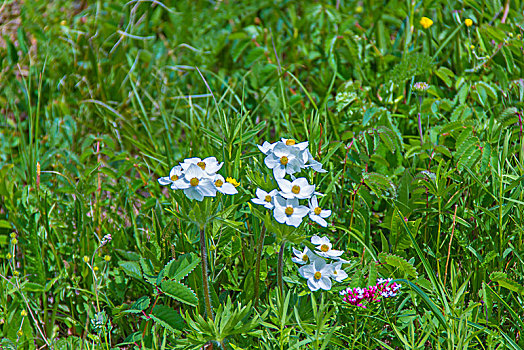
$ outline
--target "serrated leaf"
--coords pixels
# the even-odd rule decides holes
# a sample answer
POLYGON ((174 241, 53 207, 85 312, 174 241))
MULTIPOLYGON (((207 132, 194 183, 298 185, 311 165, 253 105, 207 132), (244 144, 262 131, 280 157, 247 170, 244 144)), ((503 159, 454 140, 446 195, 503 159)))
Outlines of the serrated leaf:
POLYGON ((201 262, 200 258, 193 255, 187 254, 176 260, 173 260, 167 264, 164 268, 164 274, 166 278, 172 279, 176 281, 180 281, 190 273, 191 273, 196 266, 201 262))
POLYGON ((418 274, 416 270, 412 264, 411 264, 403 258, 392 254, 389 254, 385 256, 385 263, 391 266, 396 267, 404 273, 414 278, 418 278, 418 274))
POLYGON ((169 296, 178 301, 195 307, 198 303, 198 299, 196 295, 192 289, 181 283, 173 280, 169 280, 161 283, 161 288, 164 293, 169 296))
POLYGON ((150 298, 146 296, 143 296, 140 298, 131 305, 129 309, 124 311, 124 312, 129 313, 140 313, 148 308, 150 304, 150 298))
POLYGON ((183 330, 185 324, 184 320, 177 311, 170 307, 165 305, 157 305, 153 308, 152 312, 149 316, 157 323, 171 331, 179 330, 183 330))

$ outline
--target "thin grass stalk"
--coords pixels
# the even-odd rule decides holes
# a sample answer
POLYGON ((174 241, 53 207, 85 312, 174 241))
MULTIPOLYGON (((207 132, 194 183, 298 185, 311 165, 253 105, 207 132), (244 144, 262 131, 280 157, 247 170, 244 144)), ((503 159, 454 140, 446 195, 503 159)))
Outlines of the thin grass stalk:
POLYGON ((456 203, 455 207, 455 211, 454 213, 453 222, 452 231, 449 244, 448 247, 448 254, 446 262, 444 280, 444 287, 446 284, 447 274, 449 261, 450 257, 451 247, 452 241, 454 234, 456 219, 456 215, 458 206, 456 203))
POLYGON ((202 282, 204 291, 203 291, 207 317, 214 320, 214 318, 210 299, 209 286, 208 282, 207 259, 206 237, 205 234, 205 226, 202 226, 200 230, 200 244, 202 272, 202 282))
POLYGON ((281 245, 278 257, 277 278, 277 283, 279 288, 280 296, 283 297, 283 264, 283 258, 285 246, 285 240, 284 240, 281 245))
POLYGON ((258 242, 257 247, 256 265, 255 270, 254 301, 254 306, 256 307, 258 303, 259 299, 259 294, 260 272, 260 267, 261 261, 264 242, 266 231, 266 230, 265 226, 262 226, 262 228, 258 242))

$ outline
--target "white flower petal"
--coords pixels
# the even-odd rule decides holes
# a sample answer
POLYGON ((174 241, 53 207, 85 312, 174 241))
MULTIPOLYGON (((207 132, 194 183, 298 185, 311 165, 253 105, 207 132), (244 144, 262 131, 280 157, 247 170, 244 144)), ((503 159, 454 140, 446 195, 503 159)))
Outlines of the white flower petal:
POLYGON ((315 281, 314 278, 309 278, 307 282, 307 284, 311 291, 315 291, 319 289, 320 287, 318 283, 318 282, 315 281))
POLYGON ((158 178, 158 181, 160 185, 165 186, 171 184, 173 181, 168 177, 162 177, 158 178))
POLYGON ((332 286, 332 282, 330 278, 328 277, 322 276, 318 281, 318 286, 323 289, 326 290, 330 290, 332 286))
POLYGON ((309 216, 311 220, 315 222, 324 227, 327 227, 327 222, 323 218, 318 215, 312 214, 309 215, 309 216))
POLYGON ((184 189, 184 194, 190 199, 194 199, 198 201, 202 201, 204 196, 203 195, 196 187, 191 186, 188 188, 184 189))

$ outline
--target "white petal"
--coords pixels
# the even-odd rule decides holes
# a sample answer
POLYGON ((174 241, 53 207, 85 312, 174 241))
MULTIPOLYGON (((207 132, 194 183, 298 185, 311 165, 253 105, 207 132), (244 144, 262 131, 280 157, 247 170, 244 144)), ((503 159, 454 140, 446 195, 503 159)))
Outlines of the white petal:
POLYGON ((304 266, 299 268, 299 273, 300 273, 302 277, 307 278, 307 279, 313 277, 316 271, 315 269, 314 271, 314 266, 311 264, 304 266))
POLYGON ((326 218, 330 216, 332 212, 330 211, 332 210, 321 210, 320 216, 323 218, 326 218))
POLYGON ((285 177, 286 173, 286 169, 280 163, 279 166, 274 167, 273 170, 274 176, 276 179, 283 178, 285 177))
POLYGON ((319 216, 314 214, 310 214, 309 216, 311 220, 315 222, 324 227, 327 227, 327 222, 323 218, 319 216))
MULTIPOLYGON (((256 196, 260 199, 264 199, 265 197, 268 193, 265 191, 259 188, 257 188, 256 191, 256 196)), ((258 203, 256 204, 260 204, 262 203, 258 203)))
POLYGON ((302 199, 310 198, 313 193, 315 189, 315 186, 313 185, 307 185, 303 187, 301 187, 301 188, 299 197, 302 199))
POLYGON ((315 245, 319 245, 322 244, 322 240, 321 239, 318 235, 314 235, 311 239, 311 243, 315 245))
POLYGON ((283 224, 284 223, 286 222, 287 216, 284 211, 279 208, 280 207, 275 207, 274 212, 274 216, 276 221, 283 224))
POLYGON ((296 215, 301 217, 302 218, 308 214, 309 213, 309 209, 307 207, 303 206, 299 206, 294 208, 294 212, 293 215, 296 215))
POLYGON ((230 183, 225 183, 219 188, 217 188, 221 193, 229 195, 237 194, 238 192, 236 188, 230 183))
POLYGON ((318 284, 314 279, 315 278, 309 278, 307 282, 307 284, 311 291, 315 291, 319 289, 320 288, 318 284))
POLYGON ((291 216, 287 218, 287 223, 289 223, 289 225, 297 227, 302 223, 302 217, 294 215, 291 216))
POLYGON ((319 287, 325 290, 330 290, 332 286, 332 282, 330 278, 322 276, 318 281, 318 283, 319 287))
POLYGON ((191 187, 190 183, 183 178, 180 179, 174 182, 173 183, 171 187, 174 189, 173 187, 176 187, 176 189, 187 189, 187 188, 191 187))
POLYGON ((271 210, 272 209, 275 207, 271 202, 265 202, 264 207, 271 210))
POLYGON ((214 184, 211 180, 207 179, 202 179, 197 187, 200 192, 205 196, 208 196, 212 197, 216 196, 216 188, 214 184))
POLYGON ((194 199, 198 201, 202 201, 204 196, 203 195, 200 191, 196 189, 196 187, 191 186, 191 187, 184 189, 184 194, 190 199, 194 199))
POLYGON ((271 169, 272 169, 281 165, 280 160, 280 158, 279 158, 273 154, 269 154, 265 159, 264 162, 267 167, 271 169))
POLYGON ((341 270, 337 270, 337 275, 335 279, 337 282, 341 282, 345 280, 348 276, 348 275, 344 270, 340 269, 341 270))
POLYGON ((313 196, 312 197, 310 201, 311 207, 313 207, 313 209, 319 206, 318 204, 318 200, 316 196, 315 195, 313 196))
POLYGON ((169 185, 170 184, 173 182, 169 177, 160 177, 158 180, 159 184, 163 186, 169 185))
POLYGON ((255 198, 251 199, 252 202, 259 205, 265 205, 267 202, 266 201, 259 198, 255 198))
POLYGON ((281 190, 285 193, 290 193, 292 188, 292 183, 289 181, 285 179, 283 179, 277 178, 277 183, 281 190))
MULTIPOLYGON (((288 206, 287 200, 279 195, 275 197, 274 203, 276 207, 282 207, 284 208, 288 206)), ((283 209, 282 211, 284 211, 283 209)))

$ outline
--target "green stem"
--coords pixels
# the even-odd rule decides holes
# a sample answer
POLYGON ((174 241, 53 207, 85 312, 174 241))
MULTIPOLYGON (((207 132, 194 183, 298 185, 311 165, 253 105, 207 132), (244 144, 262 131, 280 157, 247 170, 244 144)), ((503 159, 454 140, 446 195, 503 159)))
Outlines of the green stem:
POLYGON ((210 298, 208 279, 207 264, 207 252, 206 243, 205 226, 202 226, 200 230, 200 243, 202 271, 202 279, 204 299, 206 309, 206 313, 208 318, 214 319, 210 298))
POLYGON ((263 248, 266 231, 265 225, 264 227, 263 225, 257 245, 257 251, 256 262, 254 288, 254 306, 256 307, 258 303, 259 299, 259 294, 260 272, 260 267, 263 248))
POLYGON ((281 245, 278 257, 277 279, 277 281, 281 297, 283 297, 283 258, 285 246, 285 241, 284 239, 281 245))

